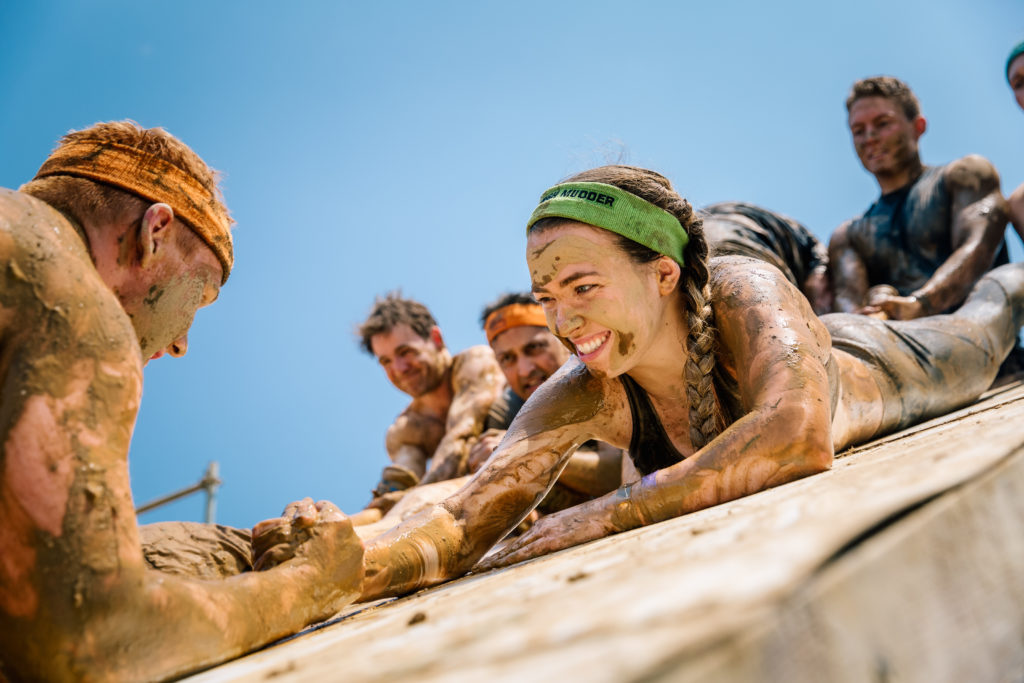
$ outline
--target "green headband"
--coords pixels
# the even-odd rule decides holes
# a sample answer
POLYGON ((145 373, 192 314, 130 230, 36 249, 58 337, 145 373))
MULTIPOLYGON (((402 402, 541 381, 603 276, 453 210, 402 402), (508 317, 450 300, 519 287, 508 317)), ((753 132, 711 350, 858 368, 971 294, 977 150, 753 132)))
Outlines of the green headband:
POLYGON ((1005 69, 1007 80, 1009 83, 1010 75, 1010 68, 1012 63, 1016 58, 1024 53, 1024 41, 1021 41, 1011 52, 1007 60, 1005 69))
POLYGON ((571 219, 609 230, 671 258, 680 264, 684 264, 684 250, 689 240, 687 233, 675 216, 637 196, 612 185, 593 182, 570 182, 553 186, 543 194, 537 207, 529 219, 527 231, 542 218, 555 217, 571 219))

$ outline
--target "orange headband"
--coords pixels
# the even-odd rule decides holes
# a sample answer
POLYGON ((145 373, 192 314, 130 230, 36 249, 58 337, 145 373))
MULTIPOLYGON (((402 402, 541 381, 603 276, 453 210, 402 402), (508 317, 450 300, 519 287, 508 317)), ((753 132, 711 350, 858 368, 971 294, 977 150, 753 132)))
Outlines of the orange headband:
POLYGON ((492 343, 497 336, 511 328, 521 326, 532 326, 547 327, 546 317, 542 307, 537 304, 525 304, 515 303, 500 308, 490 314, 485 323, 485 331, 488 342, 492 343))
POLYGON ((151 201, 166 203, 213 251, 223 267, 222 285, 226 281, 233 264, 233 245, 229 229, 232 220, 221 203, 191 175, 173 164, 129 146, 116 143, 96 140, 79 140, 64 145, 55 150, 43 164, 35 177, 39 178, 57 175, 68 175, 106 183, 151 201))

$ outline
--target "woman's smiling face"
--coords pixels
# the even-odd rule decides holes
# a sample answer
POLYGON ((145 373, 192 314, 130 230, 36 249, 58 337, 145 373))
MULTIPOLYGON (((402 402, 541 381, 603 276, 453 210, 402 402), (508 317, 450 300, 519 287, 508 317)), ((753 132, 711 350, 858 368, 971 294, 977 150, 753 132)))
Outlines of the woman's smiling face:
POLYGON ((615 377, 628 371, 643 359, 644 353, 665 327, 665 308, 673 299, 662 295, 657 262, 637 264, 618 245, 618 237, 612 232, 574 221, 567 222, 530 234, 526 250, 534 294, 545 310, 548 326, 553 333, 571 343, 577 354, 590 370, 601 376, 615 377))

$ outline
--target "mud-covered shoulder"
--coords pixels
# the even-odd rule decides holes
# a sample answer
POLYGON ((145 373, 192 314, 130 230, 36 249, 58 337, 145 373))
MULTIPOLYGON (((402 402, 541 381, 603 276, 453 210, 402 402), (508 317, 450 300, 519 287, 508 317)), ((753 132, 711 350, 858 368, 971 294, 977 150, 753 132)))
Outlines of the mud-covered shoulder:
POLYGON ((0 188, 0 252, 4 257, 29 256, 38 260, 52 258, 54 252, 70 252, 88 255, 80 239, 68 240, 74 234, 74 228, 65 216, 44 202, 26 194, 5 188, 0 188))
POLYGON ((983 194, 999 188, 999 175, 993 164, 984 157, 976 154, 971 154, 956 160, 948 164, 943 171, 944 178, 949 188, 953 191, 962 190, 978 192, 983 194))
POLYGON ((468 348, 454 356, 452 367, 452 385, 456 393, 460 393, 475 386, 483 385, 492 388, 504 387, 505 381, 492 350, 489 346, 477 345, 468 348))
POLYGON ((3 354, 1 372, 6 375, 15 357, 25 362, 53 364, 54 372, 43 373, 56 378, 62 374, 55 369, 83 359, 93 359, 104 362, 124 362, 126 370, 141 372, 141 358, 132 323, 116 298, 97 273, 84 242, 70 222, 60 213, 33 197, 9 190, 0 190, 0 342, 3 354))
POLYGON ((44 202, 28 194, 6 188, 0 188, 0 226, 5 226, 9 224, 20 224, 27 221, 32 222, 40 221, 45 224, 53 225, 66 224, 67 220, 61 213, 44 202))
POLYGON ((761 260, 743 256, 729 255, 712 258, 709 262, 709 283, 712 305, 716 313, 748 308, 753 305, 763 305, 778 301, 780 294, 784 294, 787 299, 794 295, 802 300, 803 296, 778 268, 761 260))
POLYGON ((621 443, 619 424, 623 409, 628 414, 628 404, 619 378, 600 377, 589 371, 586 365, 573 356, 553 375, 544 382, 525 403, 509 427, 508 434, 514 438, 528 438, 542 433, 564 430, 579 431, 580 443, 591 438, 597 438, 610 443, 621 443))
POLYGON ((711 296, 718 336, 720 356, 737 366, 737 373, 744 374, 739 366, 752 365, 757 358, 766 359, 776 355, 774 349, 789 355, 793 350, 802 348, 824 362, 830 353, 831 343, 827 330, 812 310, 805 296, 772 265, 744 257, 729 256, 712 259, 709 263, 711 296))
POLYGON ((492 349, 486 345, 474 345, 453 356, 453 372, 457 374, 480 365, 488 365, 496 363, 492 349))

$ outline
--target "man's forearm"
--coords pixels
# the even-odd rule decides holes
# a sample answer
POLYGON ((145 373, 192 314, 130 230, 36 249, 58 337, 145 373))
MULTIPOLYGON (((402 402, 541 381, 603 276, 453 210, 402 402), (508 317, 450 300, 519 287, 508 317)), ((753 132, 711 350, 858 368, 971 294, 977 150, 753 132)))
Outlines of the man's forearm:
POLYGON ((468 459, 470 450, 482 431, 483 418, 473 415, 469 415, 450 426, 438 446, 431 460, 429 470, 422 480, 423 484, 447 480, 466 474, 468 470, 468 459))
POLYGON ((1005 201, 995 192, 965 208, 957 218, 961 225, 956 229, 971 236, 953 252, 924 285, 910 294, 922 302, 924 315, 929 315, 941 313, 961 303, 979 278, 991 267, 1000 243, 1007 221, 1008 213, 1005 201))
POLYGON ((573 454, 559 477, 558 482, 576 491, 592 496, 602 495, 612 490, 621 483, 621 450, 609 448, 606 453, 598 449, 581 448, 573 454))
POLYGON ((428 484, 446 480, 461 476, 466 473, 468 466, 468 456, 471 445, 475 441, 475 437, 464 437, 454 436, 450 439, 447 433, 432 458, 428 472, 421 480, 421 484, 428 484))

